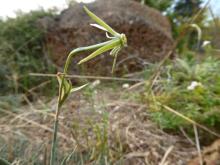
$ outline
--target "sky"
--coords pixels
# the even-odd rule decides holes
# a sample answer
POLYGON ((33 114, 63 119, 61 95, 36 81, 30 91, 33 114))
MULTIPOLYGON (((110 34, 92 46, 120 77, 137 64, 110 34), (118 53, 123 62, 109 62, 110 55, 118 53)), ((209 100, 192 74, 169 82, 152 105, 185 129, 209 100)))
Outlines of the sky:
MULTIPOLYGON (((35 9, 42 8, 47 9, 55 7, 61 10, 67 7, 67 4, 69 0, 0 0, 0 5, 1 3, 0 10, 0 17, 4 18, 9 17, 14 17, 16 16, 15 12, 21 10, 19 11, 27 12, 35 9)), ((95 0, 75 0, 78 2, 83 2, 88 3, 93 1, 95 0)))
POLYGON ((220 0, 211 0, 211 6, 215 14, 216 15, 220 16, 220 0))
MULTIPOLYGON (((20 11, 27 12, 31 10, 37 9, 41 7, 45 9, 51 8, 55 7, 61 10, 67 7, 67 2, 70 0, 0 0, 1 4, 0 9, 0 17, 5 18, 8 16, 9 17, 14 17, 16 16, 15 11, 22 10, 20 11)), ((211 6, 215 14, 216 15, 220 16, 220 0, 211 0, 211 6)), ((88 3, 95 0, 75 0, 79 2, 81 2, 82 1, 86 3, 88 3)), ((205 0, 206 3, 207 0, 205 0)))

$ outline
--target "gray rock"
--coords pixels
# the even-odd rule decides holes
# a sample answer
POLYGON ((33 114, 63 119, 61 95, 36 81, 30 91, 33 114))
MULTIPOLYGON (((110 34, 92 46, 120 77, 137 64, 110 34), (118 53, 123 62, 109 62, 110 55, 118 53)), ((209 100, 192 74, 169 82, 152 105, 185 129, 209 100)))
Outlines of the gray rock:
MULTIPOLYGON (((173 46, 173 40, 171 34, 171 28, 168 19, 165 17, 158 11, 134 1, 130 0, 99 0, 95 2, 87 5, 88 8, 106 22, 118 32, 125 33, 128 39, 128 47, 119 53, 117 62, 116 73, 120 75, 142 69, 144 64, 161 60, 173 46)), ((53 62, 59 66, 63 66, 68 53, 73 49, 78 47, 90 45, 105 41, 107 40, 104 32, 90 26, 89 23, 94 23, 83 9, 83 4, 75 4, 62 12, 60 15, 55 18, 45 18, 40 21, 44 29, 47 30, 46 38, 46 49, 50 56, 53 62)), ((104 54, 80 66, 76 66, 77 62, 88 54, 79 54, 73 60, 70 72, 78 74, 82 72, 95 75, 110 75, 113 58, 107 54, 104 54)))

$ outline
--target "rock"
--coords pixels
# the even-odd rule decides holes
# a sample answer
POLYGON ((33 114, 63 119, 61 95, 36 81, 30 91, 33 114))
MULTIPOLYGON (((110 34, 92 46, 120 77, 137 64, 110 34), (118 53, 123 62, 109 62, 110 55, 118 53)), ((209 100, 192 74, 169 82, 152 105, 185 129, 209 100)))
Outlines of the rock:
MULTIPOLYGON (((93 3, 86 5, 89 9, 105 21, 119 33, 125 33, 128 39, 128 47, 119 53, 115 72, 119 75, 130 72, 136 71, 142 69, 144 64, 151 62, 155 62, 161 60, 173 46, 173 40, 171 34, 171 27, 166 17, 162 16, 160 12, 156 10, 131 0, 98 0, 93 3)), ((83 3, 75 4, 62 12, 60 15, 55 18, 44 18, 40 21, 43 28, 47 31, 46 36, 46 50, 49 54, 53 62, 59 66, 63 66, 66 59, 67 55, 72 49, 83 46, 86 46, 99 43, 107 40, 104 32, 90 26, 89 23, 94 23, 83 9, 83 3)), ((87 55, 89 55, 84 53, 76 56, 73 60, 70 71, 73 73, 79 73, 84 72, 88 74, 99 75, 110 75, 112 66, 113 58, 107 54, 102 55, 80 66, 76 65, 78 61, 87 55)))

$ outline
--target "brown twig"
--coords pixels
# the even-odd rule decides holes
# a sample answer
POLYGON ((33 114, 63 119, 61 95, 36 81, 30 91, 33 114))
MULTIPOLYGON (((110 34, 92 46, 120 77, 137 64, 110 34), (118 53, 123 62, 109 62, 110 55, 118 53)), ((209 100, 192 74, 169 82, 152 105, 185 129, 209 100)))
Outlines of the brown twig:
MULTIPOLYGON (((143 81, 143 79, 131 79, 127 78, 113 77, 96 76, 91 76, 81 75, 65 75, 66 78, 71 78, 86 79, 93 79, 108 80, 119 81, 123 81, 138 82, 143 81)), ((28 75, 32 76, 47 77, 56 77, 56 74, 49 74, 35 73, 31 73, 28 75)))
POLYGON ((164 157, 162 159, 160 164, 159 162, 159 165, 163 165, 167 164, 166 160, 168 156, 172 151, 174 147, 175 146, 170 146, 165 153, 164 157))
MULTIPOLYGON (((46 130, 50 132, 54 132, 52 131, 54 130, 44 125, 40 124, 39 123, 32 120, 27 119, 20 116, 18 118, 22 120, 27 122, 28 123, 32 124, 44 130, 46 130)), ((0 111, 11 116, 17 117, 17 114, 11 112, 6 110, 0 109, 0 111)), ((65 140, 70 140, 70 138, 60 133, 58 133, 59 136, 65 140)))
POLYGON ((197 127, 194 123, 193 125, 194 131, 195 136, 196 146, 198 153, 198 154, 200 165, 203 165, 203 160, 202 156, 201 151, 199 140, 198 131, 197 132, 197 127))
POLYGON ((184 119, 190 123, 195 125, 200 128, 210 133, 211 134, 217 136, 215 137, 220 137, 220 134, 217 133, 211 130, 203 125, 200 124, 187 117, 173 109, 165 105, 160 104, 162 103, 157 102, 157 103, 167 110, 184 119))

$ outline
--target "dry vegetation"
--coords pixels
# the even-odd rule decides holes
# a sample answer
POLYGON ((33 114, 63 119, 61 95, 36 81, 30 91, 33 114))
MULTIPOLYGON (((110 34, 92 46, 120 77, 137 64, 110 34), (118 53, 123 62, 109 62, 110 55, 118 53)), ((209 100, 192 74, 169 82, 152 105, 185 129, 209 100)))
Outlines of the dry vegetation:
MULTIPOLYGON (((121 85, 114 85, 114 88, 110 87, 97 87, 78 94, 69 98, 68 102, 65 106, 60 116, 59 143, 59 153, 60 161, 68 153, 74 152, 72 157, 68 164, 100 164, 107 162, 117 164, 158 164, 164 159, 169 164, 186 164, 187 161, 197 154, 195 144, 191 144, 183 135, 174 135, 168 134, 163 131, 150 120, 146 105, 139 102, 138 99, 134 99, 135 93, 122 88, 121 85), (169 154, 164 158, 166 153, 169 154)), ((36 103, 27 105, 18 109, 16 114, 6 111, 2 111, 5 116, 1 120, 1 155, 4 155, 8 160, 20 162, 20 164, 31 164, 35 162, 47 164, 52 132, 51 126, 53 122, 54 114, 51 109, 57 100, 54 100, 46 104, 41 99, 36 103)))

